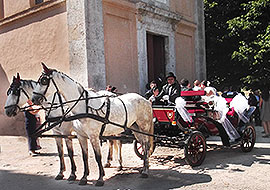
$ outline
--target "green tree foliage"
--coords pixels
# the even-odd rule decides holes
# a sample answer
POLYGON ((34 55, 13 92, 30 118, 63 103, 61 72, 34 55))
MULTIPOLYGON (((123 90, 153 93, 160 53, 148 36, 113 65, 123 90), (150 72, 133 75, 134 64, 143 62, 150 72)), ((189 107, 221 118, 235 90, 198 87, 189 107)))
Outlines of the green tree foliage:
POLYGON ((208 78, 214 82, 219 88, 232 85, 234 86, 241 87, 245 86, 255 88, 261 85, 270 84, 270 66, 269 62, 270 50, 270 0, 240 0, 236 1, 224 0, 205 0, 206 45, 207 59, 207 70, 208 78))

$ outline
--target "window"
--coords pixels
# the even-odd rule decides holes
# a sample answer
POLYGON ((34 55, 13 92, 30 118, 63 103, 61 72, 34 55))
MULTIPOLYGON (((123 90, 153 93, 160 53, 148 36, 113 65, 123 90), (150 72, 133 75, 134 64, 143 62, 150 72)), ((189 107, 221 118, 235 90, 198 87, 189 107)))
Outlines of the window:
MULTIPOLYGON (((30 2, 30 6, 32 7, 39 4, 43 3, 45 0, 29 0, 30 2)), ((2 0, 0 0, 0 1, 1 1, 2 0)))
POLYGON ((35 4, 37 5, 38 4, 43 3, 44 0, 35 0, 35 4))

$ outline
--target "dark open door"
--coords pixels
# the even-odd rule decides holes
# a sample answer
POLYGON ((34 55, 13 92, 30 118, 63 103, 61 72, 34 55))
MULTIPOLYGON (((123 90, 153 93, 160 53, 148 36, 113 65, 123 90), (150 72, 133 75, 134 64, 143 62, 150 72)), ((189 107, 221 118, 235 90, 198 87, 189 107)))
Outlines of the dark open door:
POLYGON ((165 76, 165 38, 161 36, 156 35, 149 33, 147 33, 147 49, 148 69, 148 82, 152 82, 151 81, 156 79, 160 76, 165 76))

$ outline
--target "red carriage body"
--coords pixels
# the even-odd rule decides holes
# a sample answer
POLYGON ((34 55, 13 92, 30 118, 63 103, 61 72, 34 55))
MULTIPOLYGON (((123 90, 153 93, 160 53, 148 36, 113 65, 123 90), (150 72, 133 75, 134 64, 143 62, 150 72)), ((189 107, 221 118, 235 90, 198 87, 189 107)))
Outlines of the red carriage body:
POLYGON ((153 117, 157 119, 160 122, 173 123, 174 120, 175 122, 175 114, 174 107, 170 106, 153 106, 153 117))

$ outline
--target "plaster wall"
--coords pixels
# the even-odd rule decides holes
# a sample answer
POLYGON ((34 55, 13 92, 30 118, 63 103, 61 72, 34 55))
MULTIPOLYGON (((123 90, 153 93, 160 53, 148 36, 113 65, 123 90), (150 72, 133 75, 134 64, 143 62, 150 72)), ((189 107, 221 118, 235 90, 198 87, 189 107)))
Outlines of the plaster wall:
POLYGON ((0 76, 3 82, 1 82, 1 90, 4 94, 0 100, 0 119, 0 128, 0 132, 18 134, 24 132, 24 128, 23 119, 15 122, 5 122, 11 120, 11 121, 16 120, 15 118, 10 119, 3 115, 4 111, 3 107, 6 97, 5 93, 13 76, 18 72, 20 73, 22 79, 30 79, 37 80, 40 75, 42 70, 40 62, 46 63, 49 67, 57 69, 69 74, 69 58, 68 51, 67 28, 66 19, 67 19, 65 3, 61 3, 54 6, 50 7, 29 15, 23 16, 16 20, 13 20, 4 24, 0 22, 0 59, 1 69, 0 76), (23 125, 22 132, 15 132, 14 128, 21 128, 23 125))
POLYGON ((184 18, 185 19, 187 19, 191 21, 194 21, 194 1, 198 1, 196 0, 170 0, 170 10, 177 13, 181 14, 184 18))
POLYGON ((20 0, 18 3, 18 0, 3 0, 4 8, 4 16, 7 17, 19 12, 20 12, 28 8, 30 8, 30 1, 28 0, 20 0))
POLYGON ((138 92, 139 88, 138 73, 137 48, 137 40, 136 19, 135 15, 136 11, 134 4, 123 1, 104 1, 103 5, 104 33, 105 61, 106 59, 106 74, 107 84, 109 84, 117 86, 119 92, 138 92))
POLYGON ((195 55, 194 50, 195 52, 194 36, 195 30, 194 26, 187 25, 182 23, 180 23, 177 27, 177 29, 175 33, 175 41, 176 47, 175 45, 176 53, 176 71, 179 81, 183 78, 185 78, 189 80, 191 84, 195 78, 195 55))

